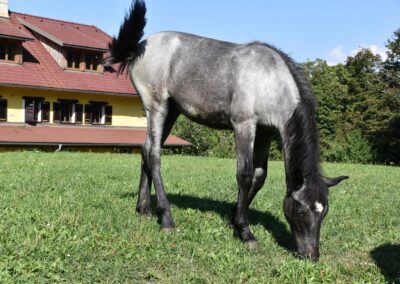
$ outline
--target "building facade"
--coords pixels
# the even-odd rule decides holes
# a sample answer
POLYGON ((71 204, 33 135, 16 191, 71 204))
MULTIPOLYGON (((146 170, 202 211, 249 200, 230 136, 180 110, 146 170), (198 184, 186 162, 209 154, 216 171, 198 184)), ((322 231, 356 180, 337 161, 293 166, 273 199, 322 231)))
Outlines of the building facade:
MULTIPOLYGON (((124 75, 116 76, 117 66, 104 67, 103 62, 107 55, 107 48, 111 37, 95 26, 81 24, 46 18, 8 11, 8 0, 0 0, 0 147, 7 149, 19 147, 46 147, 55 148, 70 147, 88 150, 104 149, 113 151, 123 149, 137 149, 144 141, 146 124, 146 117, 139 98, 128 76, 124 75)), ((170 136, 165 145, 178 146, 189 144, 176 137, 170 136)))

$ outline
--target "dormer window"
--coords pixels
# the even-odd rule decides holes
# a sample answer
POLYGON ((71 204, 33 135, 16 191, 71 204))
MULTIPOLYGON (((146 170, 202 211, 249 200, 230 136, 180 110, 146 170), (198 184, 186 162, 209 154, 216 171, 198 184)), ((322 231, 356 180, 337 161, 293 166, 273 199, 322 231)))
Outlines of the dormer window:
POLYGON ((86 52, 85 57, 86 70, 94 71, 98 71, 99 67, 99 66, 102 62, 102 54, 100 53, 87 53, 86 52))
POLYGON ((14 63, 21 64, 22 64, 22 43, 19 41, 4 39, 0 39, 0 62, 14 63))
POLYGON ((94 51, 74 49, 67 49, 66 56, 67 54, 67 69, 83 71, 88 71, 102 73, 103 71, 102 61, 103 59, 103 53, 94 51))
POLYGON ((80 69, 81 55, 78 51, 70 50, 68 50, 67 53, 67 67, 70 69, 74 69, 78 70, 80 69))

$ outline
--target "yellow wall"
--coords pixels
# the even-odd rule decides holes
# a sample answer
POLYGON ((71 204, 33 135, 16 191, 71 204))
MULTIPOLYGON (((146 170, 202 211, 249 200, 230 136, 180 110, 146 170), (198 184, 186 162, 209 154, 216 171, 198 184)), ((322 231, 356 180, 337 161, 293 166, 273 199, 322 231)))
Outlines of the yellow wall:
POLYGON ((80 104, 86 104, 90 101, 98 101, 107 102, 113 107, 112 120, 112 126, 146 127, 147 123, 145 116, 140 100, 137 96, 121 96, 97 94, 89 94, 83 93, 33 89, 9 87, 0 86, 0 95, 2 99, 6 99, 8 104, 7 122, 24 123, 24 116, 23 101, 22 97, 26 96, 37 97, 44 97, 46 101, 49 101, 51 106, 50 117, 50 122, 53 123, 53 102, 56 102, 60 99, 74 99, 78 100, 80 104))

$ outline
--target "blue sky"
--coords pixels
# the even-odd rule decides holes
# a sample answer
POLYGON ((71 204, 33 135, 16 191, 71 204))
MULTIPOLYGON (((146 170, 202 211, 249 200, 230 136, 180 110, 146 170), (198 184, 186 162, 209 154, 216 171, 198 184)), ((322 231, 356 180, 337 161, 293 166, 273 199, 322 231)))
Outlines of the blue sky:
MULTIPOLYGON (((147 0, 148 24, 146 28, 146 35, 165 30, 177 30, 230 41, 242 43, 258 40, 273 44, 291 55, 295 60, 302 62, 308 59, 322 58, 333 64, 344 60, 347 55, 351 55, 360 46, 369 47, 376 53, 385 54, 385 43, 400 26, 400 0, 245 0, 147 0)), ((110 34, 116 34, 126 9, 130 6, 132 0, 9 0, 9 6, 10 10, 48 17, 95 25, 110 34)))

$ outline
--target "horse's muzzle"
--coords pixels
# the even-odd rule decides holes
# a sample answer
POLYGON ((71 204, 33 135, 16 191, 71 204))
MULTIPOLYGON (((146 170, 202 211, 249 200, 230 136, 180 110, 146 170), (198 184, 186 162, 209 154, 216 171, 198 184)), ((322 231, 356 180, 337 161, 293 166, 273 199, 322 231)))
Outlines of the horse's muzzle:
POLYGON ((298 237, 295 237, 296 244, 297 250, 297 255, 302 258, 311 260, 315 262, 319 260, 319 255, 320 257, 319 250, 319 242, 312 241, 303 239, 298 237))
POLYGON ((317 249, 309 247, 310 248, 302 249, 298 250, 297 252, 298 256, 302 258, 311 260, 312 261, 317 262, 319 259, 319 249, 317 249))

